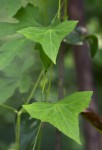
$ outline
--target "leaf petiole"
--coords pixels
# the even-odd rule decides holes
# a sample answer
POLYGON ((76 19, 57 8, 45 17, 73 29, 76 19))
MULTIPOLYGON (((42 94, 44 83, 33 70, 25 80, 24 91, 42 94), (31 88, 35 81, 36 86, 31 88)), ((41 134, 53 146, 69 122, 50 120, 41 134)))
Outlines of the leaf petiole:
POLYGON ((35 150, 35 149, 39 135, 41 128, 43 124, 43 122, 40 122, 40 123, 37 133, 33 147, 33 150, 35 150))
POLYGON ((14 108, 10 106, 4 104, 0 105, 0 106, 12 111, 15 113, 18 113, 18 111, 14 108))

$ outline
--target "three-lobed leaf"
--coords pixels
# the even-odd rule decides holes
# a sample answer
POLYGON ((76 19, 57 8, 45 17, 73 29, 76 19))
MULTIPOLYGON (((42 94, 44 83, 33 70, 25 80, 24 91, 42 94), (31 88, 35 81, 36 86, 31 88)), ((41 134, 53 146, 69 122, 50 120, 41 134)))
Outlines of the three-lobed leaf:
POLYGON ((21 8, 14 17, 19 21, 16 23, 0 22, 0 37, 6 36, 8 35, 12 35, 14 34, 19 30, 26 27, 33 26, 37 24, 38 25, 37 21, 38 23, 39 21, 39 15, 38 8, 36 8, 30 5, 29 6, 28 4, 26 8, 21 8))
POLYGON ((91 99, 92 93, 91 91, 86 91, 82 92, 77 92, 55 103, 41 102, 36 102, 32 104, 27 105, 23 105, 23 108, 29 113, 32 118, 35 118, 40 120, 44 122, 47 122, 51 124, 57 128, 66 135, 74 140, 79 143, 80 143, 79 132, 78 114, 84 110, 84 109, 88 107, 89 104, 91 99))
MULTIPOLYGON (((18 50, 14 56, 19 55, 19 58, 18 56, 14 58, 11 62, 12 56, 8 58, 10 59, 9 61, 5 59, 4 64, 6 64, 2 66, 5 66, 2 71, 1 74, 2 72, 0 79, 0 104, 4 103, 6 101, 14 94, 15 90, 15 89, 19 88, 20 93, 28 92, 30 87, 32 86, 32 79, 30 71, 33 67, 35 62, 33 50, 34 48, 33 42, 32 45, 30 40, 30 42, 26 42, 29 40, 25 39, 25 40, 21 38, 21 41, 24 40, 22 43, 18 43, 22 45, 18 48, 18 50), (29 50, 28 52, 28 48, 29 46, 29 50), (29 45, 30 43, 30 47, 29 45)), ((9 48, 7 50, 11 52, 9 48)), ((15 47, 13 48, 17 50, 15 47)), ((7 55, 3 56, 6 57, 6 56, 7 55)), ((14 42, 13 40, 12 43, 14 42)))
POLYGON ((37 27, 37 26, 25 28, 17 32, 23 35, 27 38, 35 42, 37 42, 41 44, 44 51, 47 56, 55 63, 56 63, 56 59, 60 45, 61 42, 64 37, 71 32, 72 32, 75 27, 77 23, 77 21, 65 21, 61 23, 59 23, 56 25, 52 25, 48 27, 37 27))

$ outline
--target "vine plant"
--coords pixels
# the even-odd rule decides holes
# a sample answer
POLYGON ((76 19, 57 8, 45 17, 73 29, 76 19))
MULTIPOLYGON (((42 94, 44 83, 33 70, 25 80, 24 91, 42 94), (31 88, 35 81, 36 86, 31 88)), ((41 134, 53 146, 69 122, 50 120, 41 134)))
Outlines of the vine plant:
POLYGON ((3 2, 1 7, 6 14, 4 18, 2 17, 0 24, 0 35, 1 39, 0 56, 0 68, 2 75, 0 82, 2 86, 0 90, 0 103, 1 107, 7 108, 15 113, 16 117, 16 126, 15 130, 16 136, 16 145, 15 149, 20 150, 20 131, 21 117, 23 113, 27 113, 33 118, 40 120, 40 121, 36 137, 33 143, 33 150, 35 150, 36 145, 39 135, 39 133, 45 122, 47 122, 51 124, 66 135, 80 144, 79 131, 78 118, 78 114, 82 112, 86 108, 87 108, 90 102, 92 94, 92 91, 77 92, 56 102, 49 102, 49 96, 52 79, 53 65, 56 65, 56 60, 60 46, 62 41, 69 44, 77 44, 81 43, 86 39, 90 40, 93 57, 97 51, 93 51, 93 47, 96 46, 97 50, 97 39, 94 35, 88 35, 88 33, 83 34, 82 30, 78 29, 74 30, 78 22, 79 21, 73 21, 65 20, 66 16, 67 16, 66 12, 66 8, 65 6, 64 16, 61 16, 61 9, 64 2, 67 3, 66 0, 61 3, 61 0, 59 0, 58 5, 58 10, 53 19, 51 17, 47 19, 46 5, 47 1, 40 0, 39 2, 36 0, 6 0, 5 3, 3 2), (36 81, 32 87, 31 80, 29 74, 26 74, 27 70, 33 66, 34 61, 33 60, 34 58, 33 53, 36 49, 40 56, 42 63, 42 68, 40 73, 36 81), (18 87, 21 93, 30 93, 19 110, 10 106, 6 105, 7 99, 11 97, 14 93, 14 92, 18 87), (43 82, 41 96, 43 96, 44 92, 47 91, 44 101, 31 103, 31 99, 34 98, 34 95, 37 88, 42 78, 43 82), (25 56, 25 52, 29 56, 30 52, 30 58, 26 57, 21 67, 20 65, 17 71, 17 66, 14 60, 17 56, 21 58, 25 56), (46 77, 48 72, 51 74, 47 82, 46 81, 46 77), (40 19, 44 17, 46 19, 40 19), (94 46, 93 43, 96 43, 94 46))

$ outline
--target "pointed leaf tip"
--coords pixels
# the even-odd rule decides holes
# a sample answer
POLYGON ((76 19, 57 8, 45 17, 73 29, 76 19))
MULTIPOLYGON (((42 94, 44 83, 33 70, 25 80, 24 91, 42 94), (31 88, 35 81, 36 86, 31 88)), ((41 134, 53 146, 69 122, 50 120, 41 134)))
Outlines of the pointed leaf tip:
POLYGON ((36 102, 32 104, 27 105, 23 105, 23 108, 29 113, 32 118, 35 118, 40 120, 44 122, 48 122, 57 128, 66 135, 74 140, 79 144, 81 144, 79 136, 79 131, 78 114, 80 113, 85 109, 87 108, 90 102, 92 94, 92 91, 87 91, 83 92, 77 92, 61 100, 56 103, 40 102, 36 102))
POLYGON ((25 28, 17 32, 23 35, 27 38, 35 42, 37 42, 41 44, 43 49, 43 50, 48 57, 52 60, 54 64, 56 64, 56 60, 60 45, 63 38, 68 34, 73 31, 77 23, 77 21, 66 21, 59 23, 56 25, 54 25, 54 24, 48 27, 44 27, 40 26, 41 27, 37 26, 39 27, 36 26, 25 28))

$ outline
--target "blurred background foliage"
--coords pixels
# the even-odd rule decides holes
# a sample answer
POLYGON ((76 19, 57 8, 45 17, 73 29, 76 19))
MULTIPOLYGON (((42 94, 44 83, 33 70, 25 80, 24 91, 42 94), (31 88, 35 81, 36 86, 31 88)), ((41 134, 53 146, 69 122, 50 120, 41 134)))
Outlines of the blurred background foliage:
MULTIPOLYGON (((30 43, 30 47, 27 46, 24 48, 25 52, 21 51, 20 56, 16 54, 15 58, 11 61, 10 65, 6 66, 4 70, 0 72, 0 94, 1 100, 5 94, 5 99, 9 98, 5 103, 15 108, 19 109, 24 102, 25 102, 26 98, 29 94, 35 82, 42 67, 42 63, 39 55, 39 51, 33 49, 33 45, 34 44, 30 43)), ((95 86, 96 90, 96 95, 100 113, 102 113, 102 67, 102 28, 102 15, 101 0, 97 1, 98 0, 86 0, 84 5, 85 7, 86 24, 89 33, 93 33, 96 34, 99 40, 99 49, 95 57, 91 59, 93 67, 94 81, 95 86)), ((8 0, 4 1, 0 0, 0 22, 13 22, 15 23, 19 21, 14 17, 18 11, 22 7, 25 9, 28 4, 29 3, 34 6, 38 7, 41 18, 38 19, 45 25, 50 24, 54 16, 57 12, 58 0, 38 0, 40 1, 34 0, 14 0, 16 1, 8 0)), ((0 150, 8 150, 13 149, 14 145, 15 129, 15 122, 16 118, 13 112, 0 106, 0 150)), ((64 74, 65 78, 64 87, 64 92, 65 96, 78 90, 76 78, 75 63, 74 65, 73 50, 69 47, 66 48, 65 63, 65 70, 64 74)), ((34 136, 36 135, 37 128, 37 124, 39 124, 39 121, 29 118, 29 115, 22 115, 21 128, 21 150, 31 150, 32 144, 34 140, 34 136)), ((48 124, 45 124, 42 133, 43 138, 42 142, 39 140, 41 143, 41 150, 54 150, 55 134, 55 128, 48 124)), ((58 98, 58 68, 56 64, 53 69, 53 79, 52 83, 51 92, 49 98, 50 101, 56 101, 58 98)), ((62 135, 62 140, 61 145, 63 150, 68 150, 66 149, 75 150, 84 150, 84 143, 82 147, 70 139, 69 139, 64 135, 62 135)), ((44 79, 42 79, 36 92, 32 101, 40 101, 45 98, 44 94, 41 98, 41 90, 43 82, 46 80, 46 84, 49 79, 49 71, 44 79)), ((5 37, 0 39, 0 46, 2 47, 3 43, 8 39, 5 37)), ((84 138, 81 133, 82 144, 84 142, 84 138)))

